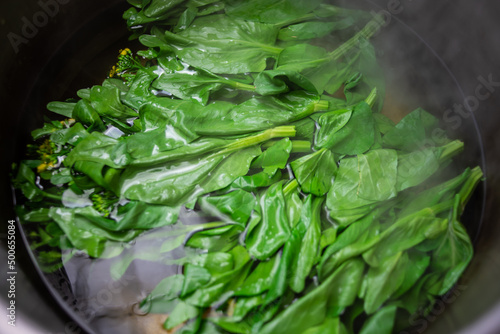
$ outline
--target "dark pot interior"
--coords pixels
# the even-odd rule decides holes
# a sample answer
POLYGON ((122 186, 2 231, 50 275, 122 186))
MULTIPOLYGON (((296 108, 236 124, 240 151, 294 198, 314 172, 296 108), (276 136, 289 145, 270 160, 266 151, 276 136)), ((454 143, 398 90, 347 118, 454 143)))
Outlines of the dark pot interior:
MULTIPOLYGON (((384 14, 387 24, 375 41, 380 49, 379 60, 386 70, 388 85, 387 103, 392 110, 407 112, 421 106, 439 117, 451 136, 465 140, 465 153, 456 163, 459 167, 480 165, 486 173, 487 179, 477 190, 462 220, 474 241, 476 255, 457 287, 437 303, 430 316, 408 319, 409 333, 500 333, 500 286, 498 282, 500 271, 500 230, 497 216, 500 206, 499 179, 495 172, 500 159, 497 154, 500 141, 496 135, 500 119, 497 112, 500 102, 500 45, 498 41, 500 4, 484 0, 472 2, 466 0, 433 2, 429 0, 365 0, 343 1, 346 5, 360 7, 384 14)), ((1 210, 3 223, 15 218, 9 180, 10 164, 21 159, 30 131, 42 124, 46 102, 74 97, 78 89, 100 83, 114 61, 117 50, 131 45, 121 14, 128 6, 125 1, 115 0, 102 1, 58 0, 36 2, 24 1, 0 3, 0 28, 3 34, 0 68, 2 108, 6 117, 1 133, 3 160, 0 172, 2 176, 1 210)), ((19 325, 26 329, 22 332, 84 333, 96 330, 95 322, 88 323, 75 306, 77 302, 64 273, 42 276, 32 261, 31 255, 22 244, 23 233, 18 229, 17 241, 18 281, 17 310, 19 325)), ((0 299, 4 305, 7 292, 2 292, 0 299)), ((1 237, 2 253, 5 254, 5 241, 1 237)))

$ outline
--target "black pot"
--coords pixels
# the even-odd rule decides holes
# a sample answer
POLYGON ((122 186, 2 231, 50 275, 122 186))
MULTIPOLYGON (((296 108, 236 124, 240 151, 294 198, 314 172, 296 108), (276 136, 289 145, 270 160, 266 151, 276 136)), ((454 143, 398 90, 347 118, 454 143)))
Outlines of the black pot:
MULTIPOLYGON (((500 104, 500 3, 489 1, 445 0, 438 3, 428 0, 343 0, 345 5, 364 8, 384 16, 386 23, 375 41, 380 51, 379 58, 387 73, 388 91, 387 101, 392 109, 407 112, 417 107, 423 107, 439 117, 451 136, 464 140, 466 149, 457 164, 462 167, 480 165, 486 173, 486 180, 477 190, 464 216, 463 220, 475 244, 475 257, 458 285, 436 304, 430 315, 408 319, 409 333, 500 333, 500 242, 500 229, 497 216, 500 210, 499 178, 495 174, 500 159, 497 154, 500 141, 496 135, 500 120, 497 110, 500 104)), ((4 118, 2 125, 2 188, 1 209, 3 226, 15 219, 10 182, 10 164, 21 159, 31 131, 42 124, 46 102, 71 98, 78 89, 100 83, 115 59, 117 50, 131 45, 121 14, 128 6, 124 0, 99 1, 95 0, 47 0, 35 1, 21 1, 0 3, 0 28, 3 36, 0 57, 1 99, 4 118)), ((23 332, 90 333, 97 329, 79 311, 65 275, 41 275, 31 253, 23 248, 24 234, 17 226, 16 322, 23 332)), ((6 285, 0 297, 3 306, 8 300, 6 285)), ((6 253, 6 238, 2 237, 2 254, 6 253)), ((4 317, 0 329, 9 328, 4 317)), ((0 263, 8 264, 5 255, 0 263)), ((7 276, 8 267, 0 273, 7 276)))

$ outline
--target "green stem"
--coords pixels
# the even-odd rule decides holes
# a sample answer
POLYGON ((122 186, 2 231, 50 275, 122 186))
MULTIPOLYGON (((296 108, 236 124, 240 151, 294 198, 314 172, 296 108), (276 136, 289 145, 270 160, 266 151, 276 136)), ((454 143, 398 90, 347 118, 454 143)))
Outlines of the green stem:
POLYGON ((255 86, 242 83, 230 80, 230 85, 234 88, 242 90, 251 91, 255 91, 256 89, 256 87, 255 86))
POLYGON ((274 26, 281 29, 282 28, 287 26, 290 25, 299 23, 313 19, 316 19, 317 17, 314 13, 310 13, 310 14, 305 15, 302 17, 297 18, 286 21, 279 23, 275 24, 274 26))
MULTIPOLYGON (((312 148, 312 146, 311 142, 303 140, 293 140, 291 141, 292 145, 292 148, 291 153, 307 153, 311 152, 312 148)), ((268 141, 262 145, 262 149, 267 149, 274 145, 277 141, 268 141)))
POLYGON ((380 21, 384 19, 379 16, 368 22, 365 27, 331 53, 330 55, 333 59, 337 60, 349 51, 356 46, 360 39, 369 39, 378 32, 381 26, 380 21))
POLYGON ((42 193, 44 197, 51 199, 57 200, 58 201, 62 201, 62 196, 60 196, 48 193, 44 191, 41 191, 41 193, 42 193))
POLYGON ((278 55, 284 50, 283 48, 275 47, 270 45, 259 43, 255 43, 244 41, 242 41, 243 44, 247 44, 256 46, 262 49, 270 52, 276 55, 278 55))
POLYGON ((447 144, 442 147, 443 150, 439 159, 439 163, 441 164, 446 161, 450 159, 454 156, 458 154, 463 151, 464 145, 464 143, 459 140, 455 140, 447 144))
POLYGON ((312 146, 311 142, 302 140, 295 140, 290 142, 292 142, 292 149, 291 153, 307 153, 311 152, 312 148, 312 146))
POLYGON ((432 211, 435 216, 436 216, 441 213, 447 211, 454 206, 455 201, 456 200, 452 199, 442 202, 441 202, 433 206, 428 208, 428 209, 432 211))
POLYGON ((265 142, 274 138, 289 137, 294 137, 296 133, 295 126, 281 126, 279 127, 273 128, 260 133, 256 135, 251 136, 237 140, 234 142, 229 144, 221 151, 216 154, 223 154, 255 145, 265 142))
POLYGON ((314 105, 314 111, 312 112, 327 111, 329 107, 329 102, 325 100, 321 100, 314 105))
POLYGON ((376 86, 375 88, 373 88, 369 95, 365 100, 365 101, 370 107, 374 107, 373 106, 377 97, 377 93, 378 93, 376 86))
POLYGON ((474 190, 481 180, 484 175, 480 167, 476 167, 471 170, 471 174, 464 184, 459 192, 460 200, 460 204, 461 210, 460 215, 463 211, 465 206, 469 200, 472 195, 474 190))
POLYGON ((288 183, 283 189, 283 193, 285 197, 289 195, 289 194, 293 192, 297 189, 299 185, 297 179, 294 179, 288 183))
POLYGON ((321 100, 317 102, 308 106, 304 111, 299 114, 298 114, 290 121, 297 121, 309 116, 314 113, 323 111, 327 111, 329 107, 329 102, 325 100, 321 100))

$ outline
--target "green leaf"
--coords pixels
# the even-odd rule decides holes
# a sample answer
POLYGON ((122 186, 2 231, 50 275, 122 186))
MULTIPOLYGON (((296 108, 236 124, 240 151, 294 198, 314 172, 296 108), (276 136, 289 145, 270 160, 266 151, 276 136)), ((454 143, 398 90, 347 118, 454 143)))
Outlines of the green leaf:
POLYGON ((266 173, 270 176, 274 175, 278 169, 283 169, 286 167, 290 154, 292 150, 292 143, 289 138, 285 138, 275 143, 269 148, 260 155, 252 164, 252 168, 263 168, 265 173, 266 173))
POLYGON ((64 161, 64 164, 69 167, 73 166, 77 161, 85 161, 103 164, 113 168, 122 168, 130 163, 131 159, 127 151, 126 144, 124 141, 115 139, 100 133, 101 132, 93 132, 78 142, 76 146, 68 155, 64 161))
POLYGON ((395 197, 397 193, 396 189, 397 171, 398 164, 397 153, 392 150, 373 150, 366 154, 358 156, 359 184, 357 195, 361 198, 372 201, 383 201, 395 197))
POLYGON ((375 246, 362 255, 366 262, 373 266, 379 266, 381 261, 401 251, 406 250, 435 235, 438 235, 446 229, 447 220, 435 217, 431 208, 428 208, 416 213, 399 219, 392 225, 380 234, 380 239, 376 246, 375 246))
POLYGON ((212 196, 202 197, 197 201, 203 211, 222 220, 228 220, 231 222, 236 222, 245 225, 249 219, 252 212, 255 206, 255 197, 251 194, 242 190, 236 190, 221 196, 212 196))
POLYGON ((290 228, 286 213, 286 206, 282 188, 282 183, 278 183, 269 187, 269 188, 260 200, 260 204, 262 212, 262 221, 246 236, 246 245, 248 250, 251 255, 260 260, 266 260, 276 253, 277 250, 283 246, 290 234, 290 228))
POLYGON ((47 105, 47 109, 57 114, 64 116, 68 118, 72 118, 73 116, 73 111, 75 107, 76 103, 72 102, 51 102, 47 105))
POLYGON ((417 282, 422 276, 428 267, 430 262, 430 257, 424 253, 418 251, 408 250, 409 260, 406 264, 405 275, 404 280, 400 287, 396 291, 393 296, 393 298, 398 298, 414 286, 417 282))
POLYGON ((244 247, 236 246, 229 252, 233 255, 234 265, 233 269, 221 275, 202 288, 196 291, 184 300, 188 303, 200 307, 208 307, 217 302, 222 302, 228 299, 232 295, 227 293, 229 291, 233 291, 244 281, 248 274, 251 267, 250 258, 244 247))
MULTIPOLYGON (((344 82, 350 78, 357 67, 370 60, 370 66, 374 61, 374 52, 366 54, 366 49, 373 51, 370 44, 366 40, 378 30, 378 22, 371 21, 360 31, 333 51, 328 53, 324 48, 308 44, 298 44, 287 47, 280 54, 276 68, 272 70, 266 70, 258 75, 255 81, 256 91, 264 95, 272 95, 288 91, 294 85, 311 92, 322 95, 324 91, 333 94, 341 87, 344 82), (346 59, 345 64, 338 61, 341 57, 346 59), (358 64, 358 60, 360 57, 364 60, 358 64)), ((370 89, 375 86, 383 92, 383 88, 378 83, 381 76, 377 74, 372 81, 378 84, 372 84, 370 89)), ((362 101, 348 96, 347 101, 350 105, 362 101)))
POLYGON ((333 318, 327 317, 323 323, 321 325, 310 328, 306 330, 303 334, 347 334, 347 330, 346 329, 338 317, 337 318, 333 318))
POLYGON ((319 97, 302 92, 297 92, 277 97, 254 97, 242 103, 236 105, 225 101, 219 101, 203 106, 196 102, 176 100, 164 98, 156 98, 141 108, 141 119, 145 130, 152 130, 170 124, 186 133, 195 133, 199 135, 216 136, 225 136, 247 134, 252 132, 265 130, 303 118, 326 107, 327 103, 320 101, 319 97))
POLYGON ((332 129, 327 115, 323 121, 320 117, 320 126, 325 123, 328 124, 325 129, 326 133, 320 129, 316 138, 322 146, 318 146, 318 148, 324 147, 329 148, 334 152, 339 154, 354 155, 364 153, 370 149, 375 142, 375 124, 372 112, 370 107, 366 102, 362 102, 355 106, 349 119, 346 124, 342 126, 349 114, 340 117, 338 131, 336 128, 332 129), (330 134, 328 130, 335 130, 330 134))
POLYGON ((260 262, 244 282, 238 289, 235 293, 236 296, 256 296, 261 294, 270 288, 271 283, 278 269, 279 263, 279 256, 275 255, 271 260, 267 261, 260 262))
POLYGON ((305 22, 288 26, 280 30, 278 38, 283 41, 291 41, 306 40, 324 37, 337 30, 341 30, 346 28, 351 25, 353 20, 349 18, 341 21, 331 21, 305 22))
POLYGON ((179 300, 177 304, 167 319, 164 324, 165 329, 170 330, 191 319, 198 317, 200 310, 196 307, 192 306, 189 304, 181 300, 179 300))
MULTIPOLYGON (((159 162, 164 162, 169 153, 172 157, 178 157, 174 154, 184 150, 186 154, 190 153, 187 147, 196 137, 190 135, 181 130, 167 124, 165 127, 152 130, 145 132, 140 132, 125 138, 127 153, 136 161, 130 162, 136 165, 141 164, 159 162)), ((193 153, 204 153, 203 151, 199 150, 193 153)))
POLYGON ((397 308, 394 306, 388 306, 381 309, 367 319, 359 333, 362 334, 369 334, 373 333, 388 334, 392 333, 393 331, 397 308))
POLYGON ((141 303, 141 310, 147 313, 159 314, 170 313, 176 305, 178 296, 182 288, 184 277, 183 275, 172 275, 163 279, 154 289, 141 303))
POLYGON ((296 256, 298 249, 300 246, 300 236, 298 230, 292 230, 291 235, 285 243, 282 251, 278 253, 279 258, 277 260, 279 264, 276 273, 272 279, 268 292, 265 297, 265 304, 268 305, 276 304, 276 300, 284 296, 285 293, 290 281, 292 268, 292 263, 296 256))
POLYGON ((144 10, 143 8, 144 14, 148 17, 158 17, 166 14, 181 3, 185 1, 183 0, 151 0, 147 6, 144 6, 144 10))
POLYGON ((381 212, 374 211, 348 226, 337 238, 331 245, 327 247, 322 256, 320 262, 318 269, 319 273, 319 278, 322 282, 336 269, 347 260, 355 257, 361 255, 379 242, 380 227, 377 219, 381 212))
POLYGON ((22 193, 28 200, 35 201, 40 201, 43 197, 42 190, 37 186, 35 182, 36 176, 34 172, 24 163, 20 163, 19 167, 14 183, 17 188, 21 189, 22 193))
POLYGON ((225 11, 229 15, 247 20, 271 23, 284 24, 289 21, 293 21, 305 16, 318 7, 321 1, 317 0, 310 1, 304 0, 272 0, 268 1, 262 0, 258 0, 250 2, 242 0, 230 1, 225 11))
POLYGON ((51 134, 50 139, 52 142, 58 145, 62 145, 69 144, 75 147, 82 139, 86 138, 89 134, 86 130, 81 123, 76 123, 69 128, 65 128, 61 130, 56 131, 51 134))
POLYGON ((270 175, 264 172, 260 172, 255 174, 242 176, 236 179, 231 185, 231 187, 240 188, 246 191, 254 191, 259 188, 268 187, 273 184, 279 181, 282 177, 282 173, 278 170, 274 175, 270 175))
POLYGON ((290 287, 294 292, 299 293, 305 289, 306 284, 306 280, 313 268, 317 260, 319 253, 319 247, 321 235, 321 211, 323 202, 323 198, 314 198, 310 195, 306 200, 302 212, 301 219, 296 228, 302 230, 301 237, 302 235, 300 248, 292 264, 292 275, 290 281, 290 287))
POLYGON ((407 254, 399 252, 392 256, 383 259, 383 260, 378 267, 370 267, 365 278, 366 291, 364 295, 364 304, 365 312, 370 315, 377 311, 384 302, 388 300, 395 291, 397 291, 403 282, 407 268, 408 258, 407 254))
POLYGON ((99 221, 102 217, 97 211, 90 207, 73 209, 57 208, 50 208, 50 216, 64 232, 73 245, 78 249, 86 251, 91 257, 101 257, 107 249, 113 252, 107 256, 114 256, 117 254, 113 251, 116 242, 126 242, 131 240, 137 236, 138 232, 133 230, 116 232, 110 231, 99 226, 95 221, 99 221))
POLYGON ((240 20, 223 15, 213 15, 208 17, 199 17, 186 29, 176 34, 165 32, 165 36, 171 45, 175 47, 177 56, 189 65, 215 73, 234 74, 252 72, 260 72, 266 68, 266 60, 277 56, 282 50, 275 45, 278 30, 274 25, 240 20))
POLYGON ((186 242, 186 246, 199 249, 210 252, 224 252, 229 250, 236 246, 238 243, 239 238, 244 229, 238 225, 229 225, 210 230, 198 232, 186 242))
POLYGON ((388 147, 407 151, 411 151, 422 148, 426 139, 430 133, 438 124, 438 120, 433 116, 424 110, 419 108, 407 115, 393 128, 386 133, 383 138, 383 144, 388 147))
POLYGON ((302 333, 312 327, 320 325, 324 322, 327 316, 335 316, 335 313, 340 314, 344 308, 352 304, 356 296, 363 273, 364 265, 361 260, 351 260, 340 267, 326 280, 316 288, 304 296, 300 298, 265 325, 259 332, 261 334, 302 333))
POLYGON ((262 152, 258 146, 252 146, 248 148, 243 149, 232 154, 214 169, 211 175, 207 176, 201 184, 200 182, 200 187, 202 190, 203 194, 222 189, 228 186, 237 179, 237 178, 247 174, 250 168, 250 165, 254 158, 262 152))
POLYGON ((41 138, 47 135, 54 133, 54 132, 63 128, 63 125, 59 122, 54 122, 56 121, 49 123, 45 123, 43 127, 42 128, 33 130, 31 133, 33 140, 36 140, 41 138))
POLYGON ((320 147, 323 148, 327 147, 331 147, 335 144, 336 140, 335 134, 345 126, 349 121, 353 113, 352 109, 342 109, 338 110, 332 111, 322 114, 318 120, 319 129, 315 133, 314 142, 316 147, 320 147))
POLYGON ((435 173, 436 173, 440 166, 439 159, 441 152, 437 149, 431 148, 420 150, 405 154, 399 156, 398 163, 397 187, 398 191, 401 191, 408 188, 416 186, 423 183, 427 179, 435 173))
POLYGON ((439 238, 439 246, 432 255, 430 268, 433 272, 440 273, 444 276, 441 282, 442 286, 438 294, 443 294, 450 290, 467 267, 473 256, 473 247, 469 236, 463 225, 458 221, 460 206, 460 197, 457 195, 452 215, 449 221, 445 234, 439 238))
POLYGON ((126 120, 127 118, 136 117, 138 116, 136 112, 122 104, 120 98, 120 92, 118 88, 114 87, 94 86, 91 90, 90 100, 92 106, 97 112, 101 116, 107 116, 116 118, 122 120, 126 120))
POLYGON ((334 183, 327 196, 326 204, 330 211, 331 217, 343 225, 348 224, 362 217, 368 213, 373 209, 373 205, 378 205, 380 200, 388 200, 396 195, 397 165, 397 153, 393 150, 372 150, 365 155, 361 155, 351 158, 345 158, 341 160, 339 169, 334 183))
POLYGON ((149 203, 169 205, 177 205, 183 199, 187 199, 191 194, 195 192, 196 187, 207 178, 208 174, 220 164, 225 157, 221 155, 213 155, 208 157, 191 161, 179 162, 156 167, 132 167, 127 169, 122 175, 120 181, 120 194, 126 198, 133 200, 143 201, 149 203))
POLYGON ((209 282, 211 278, 211 276, 208 270, 202 267, 197 266, 189 264, 184 265, 184 280, 180 295, 180 298, 184 298, 193 292, 197 289, 203 286, 209 282))
POLYGON ((165 91, 181 99, 188 100, 192 100, 203 105, 206 105, 209 99, 211 93, 219 90, 224 86, 248 90, 254 90, 253 86, 231 80, 227 78, 216 75, 207 71, 199 70, 195 71, 187 69, 183 69, 182 71, 173 73, 162 73, 153 83, 153 88, 165 91))
POLYGON ((249 312, 263 304, 264 300, 262 296, 260 294, 259 296, 249 297, 247 298, 243 297, 239 297, 236 303, 233 316, 231 318, 235 321, 241 321, 249 312))
POLYGON ((301 187, 302 191, 317 196, 323 196, 329 191, 332 186, 338 168, 333 154, 330 150, 322 149, 314 153, 305 156, 291 162, 290 166, 301 187))

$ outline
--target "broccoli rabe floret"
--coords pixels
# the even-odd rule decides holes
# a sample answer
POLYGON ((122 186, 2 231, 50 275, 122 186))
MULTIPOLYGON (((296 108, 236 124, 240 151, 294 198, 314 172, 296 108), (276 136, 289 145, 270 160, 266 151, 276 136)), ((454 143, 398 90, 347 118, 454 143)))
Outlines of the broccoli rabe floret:
POLYGON ((131 82, 136 75, 139 70, 144 68, 139 57, 134 55, 130 49, 127 48, 119 51, 118 61, 116 65, 112 67, 112 68, 109 74, 109 78, 118 77, 123 79, 127 84, 131 82))

